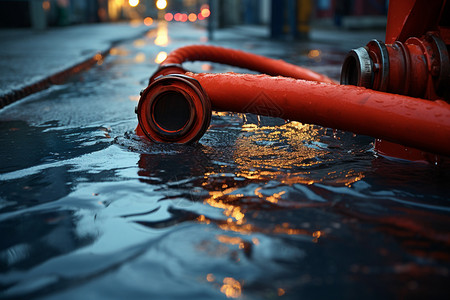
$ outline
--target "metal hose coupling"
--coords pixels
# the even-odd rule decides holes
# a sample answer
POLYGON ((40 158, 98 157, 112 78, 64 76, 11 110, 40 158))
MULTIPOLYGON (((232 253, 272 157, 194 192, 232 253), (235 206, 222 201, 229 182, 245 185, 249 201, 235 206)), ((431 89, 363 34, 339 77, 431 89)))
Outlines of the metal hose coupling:
POLYGON ((379 91, 429 99, 444 99, 449 100, 450 92, 450 67, 447 46, 440 37, 433 33, 429 33, 420 38, 412 37, 403 42, 396 41, 392 44, 386 44, 377 40, 372 40, 364 47, 351 50, 345 59, 341 73, 341 84, 360 86, 379 91))
POLYGON ((374 69, 373 63, 369 55, 368 48, 366 47, 361 47, 356 49, 352 49, 347 55, 345 59, 342 67, 341 76, 341 84, 346 85, 363 86, 361 87, 371 88, 373 85, 374 73, 373 69, 374 69))
POLYGON ((153 74, 149 79, 149 85, 157 78, 161 76, 164 76, 174 74, 185 74, 187 71, 183 68, 181 64, 163 64, 165 65, 160 65, 159 67, 153 74))
POLYGON ((166 142, 186 144, 198 141, 208 129, 211 118, 211 103, 209 98, 197 80, 185 75, 179 74, 172 74, 156 78, 142 93, 136 111, 138 118, 140 130, 150 139, 156 142, 166 142))

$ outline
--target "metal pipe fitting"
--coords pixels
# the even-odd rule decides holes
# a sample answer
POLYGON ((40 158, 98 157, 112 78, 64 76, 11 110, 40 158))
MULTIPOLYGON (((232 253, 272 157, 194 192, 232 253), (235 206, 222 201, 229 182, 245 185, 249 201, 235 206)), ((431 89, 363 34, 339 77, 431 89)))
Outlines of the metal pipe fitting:
POLYGON ((412 37, 403 42, 397 41, 392 44, 388 44, 375 40, 370 41, 365 47, 351 50, 344 62, 341 73, 341 84, 360 86, 380 91, 429 99, 449 99, 450 74, 449 57, 446 45, 440 38, 432 33, 430 33, 421 38, 412 37))
POLYGON ((373 84, 373 79, 374 75, 373 70, 373 63, 369 55, 368 49, 365 47, 361 47, 356 49, 351 50, 347 55, 344 61, 341 74, 341 84, 348 85, 360 86, 362 87, 371 88, 373 84))

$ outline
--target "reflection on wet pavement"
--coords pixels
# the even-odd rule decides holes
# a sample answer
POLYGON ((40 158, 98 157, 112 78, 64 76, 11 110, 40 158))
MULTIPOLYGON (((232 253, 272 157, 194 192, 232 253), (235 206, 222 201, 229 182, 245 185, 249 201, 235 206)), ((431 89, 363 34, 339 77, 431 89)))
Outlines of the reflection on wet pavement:
MULTIPOLYGON (((78 75, 66 84, 54 87, 0 112, 0 233, 2 237, 0 244, 0 299, 42 297, 49 299, 111 298, 116 299, 131 298, 184 299, 243 298, 247 299, 300 298, 329 299, 338 294, 340 298, 435 298, 446 294, 450 263, 448 167, 390 161, 377 157, 373 151, 372 138, 301 123, 273 118, 220 112, 214 113, 210 128, 197 145, 163 145, 141 140, 133 131, 137 124, 134 112, 140 91, 165 55, 176 47, 205 40, 206 32, 200 28, 188 30, 176 24, 161 22, 143 38, 115 46, 97 67, 78 75)), ((215 44, 239 48, 305 65, 336 79, 345 52, 320 43, 286 44, 282 51, 275 43, 262 39, 242 42, 219 38, 215 44)), ((191 71, 243 71, 221 65, 200 62, 187 64, 191 71)))

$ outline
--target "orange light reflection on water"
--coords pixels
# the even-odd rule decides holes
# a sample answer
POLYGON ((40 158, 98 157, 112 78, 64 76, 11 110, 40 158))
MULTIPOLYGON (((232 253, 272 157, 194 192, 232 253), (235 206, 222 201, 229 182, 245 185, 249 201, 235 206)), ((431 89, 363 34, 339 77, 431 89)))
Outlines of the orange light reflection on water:
POLYGON ((321 51, 317 49, 313 49, 309 51, 307 56, 312 59, 316 59, 320 57, 321 53, 321 51))
POLYGON ((104 58, 102 54, 98 53, 92 58, 96 61, 96 64, 100 66, 101 65, 103 64, 103 60, 104 58))
POLYGON ((168 29, 168 25, 166 21, 159 21, 157 27, 156 37, 154 43, 155 45, 160 46, 167 46, 169 43, 168 29))
MULTIPOLYGON (((246 212, 245 209, 240 206, 239 199, 239 195, 228 198, 226 193, 220 192, 210 192, 211 197, 206 199, 204 202, 213 207, 219 208, 223 209, 223 214, 228 217, 224 222, 213 221, 203 215, 199 216, 196 221, 207 224, 214 223, 223 230, 235 232, 246 235, 259 232, 260 233, 272 233, 294 235, 306 235, 315 238, 312 231, 304 229, 295 228, 291 227, 287 222, 269 229, 260 228, 248 223, 245 217, 246 212)), ((224 236, 220 236, 217 240, 230 244, 243 243, 244 241, 239 238, 225 238, 224 236)), ((255 245, 260 243, 258 239, 252 240, 255 245)), ((234 189, 226 189, 230 191, 234 189)))
MULTIPOLYGON (((326 147, 320 148, 320 132, 317 126, 292 121, 283 125, 277 126, 259 126, 255 124, 244 124, 241 131, 244 132, 236 142, 236 151, 234 151, 234 159, 241 170, 235 174, 246 179, 257 180, 262 178, 271 179, 275 179, 290 186, 297 183, 310 185, 316 183, 327 181, 337 185, 342 185, 349 186, 358 181, 364 178, 364 173, 353 170, 346 170, 333 173, 329 173, 321 177, 309 175, 308 168, 328 162, 329 158, 327 158, 329 151, 326 147), (294 174, 289 171, 294 168, 300 168, 306 171, 301 174, 294 174), (252 134, 244 134, 247 132, 252 134)), ((273 197, 267 200, 274 202, 277 198, 277 194, 273 197)))
POLYGON ((114 47, 110 49, 109 54, 113 56, 127 56, 129 53, 126 49, 118 47, 114 47))
POLYGON ((242 197, 242 195, 228 195, 232 192, 237 188, 229 188, 222 191, 209 191, 210 197, 206 201, 210 206, 223 209, 223 214, 230 218, 227 220, 232 220, 233 217, 237 224, 243 224, 245 215, 241 210, 241 207, 233 205, 234 204, 229 204, 219 199, 224 196, 229 196, 237 198, 238 197, 242 197))
POLYGON ((145 62, 146 58, 146 57, 145 53, 141 52, 140 52, 136 54, 135 59, 134 57, 135 62, 140 63, 141 63, 145 62))
POLYGON ((146 43, 145 42, 143 39, 137 39, 133 42, 133 46, 137 48, 141 48, 145 46, 146 43))
POLYGON ((238 237, 232 237, 224 235, 219 235, 216 237, 219 242, 227 244, 235 245, 239 245, 242 243, 244 243, 244 241, 242 238, 238 237))
POLYGON ((278 203, 278 202, 282 195, 283 195, 287 192, 286 191, 282 191, 277 193, 275 193, 272 195, 266 196, 264 195, 259 191, 263 188, 261 187, 260 187, 255 190, 255 195, 259 196, 261 198, 265 198, 265 200, 270 202, 273 203, 278 203))
POLYGON ((235 161, 240 165, 242 170, 251 170, 257 167, 284 170, 297 166, 304 167, 309 167, 320 162, 315 158, 324 156, 328 151, 305 146, 305 143, 315 141, 319 133, 316 126, 294 122, 290 122, 283 125, 277 126, 259 126, 255 124, 245 124, 242 128, 242 132, 251 132, 251 134, 244 134, 236 141, 235 161))
MULTIPOLYGON (((311 228, 303 223, 295 224, 285 223, 277 224, 270 228, 262 228, 252 224, 252 220, 259 209, 267 210, 293 208, 297 209, 332 205, 328 202, 308 201, 304 202, 293 199, 289 196, 289 190, 294 184, 307 185, 312 185, 316 183, 325 182, 341 186, 348 186, 364 178, 364 174, 351 169, 325 173, 321 176, 314 176, 308 169, 316 165, 328 162, 329 150, 320 143, 321 136, 320 127, 296 122, 291 122, 276 126, 258 126, 254 124, 246 124, 242 126, 242 133, 236 141, 233 155, 237 171, 231 174, 216 172, 205 172, 202 186, 209 194, 204 200, 205 204, 222 210, 225 220, 214 220, 202 215, 196 220, 206 224, 215 223, 221 230, 247 235, 258 233, 296 235, 309 236, 312 242, 317 243, 330 229, 311 228), (243 182, 244 187, 251 183, 257 184, 252 194, 247 188, 245 192, 241 191, 239 182, 243 182), (268 188, 265 183, 275 180, 279 183, 278 188, 268 188), (292 169, 301 170, 302 174, 298 172, 291 172, 292 169)), ((245 245, 249 243, 239 237, 232 237, 221 235, 216 238, 222 243, 232 245, 245 245)), ((214 113, 218 115, 227 115, 227 113, 214 113)), ((256 238, 256 242, 252 241, 256 246, 259 242, 256 238)))
POLYGON ((223 281, 223 284, 220 290, 223 294, 225 294, 227 298, 237 298, 241 296, 242 291, 242 287, 240 282, 231 277, 225 277, 223 281))

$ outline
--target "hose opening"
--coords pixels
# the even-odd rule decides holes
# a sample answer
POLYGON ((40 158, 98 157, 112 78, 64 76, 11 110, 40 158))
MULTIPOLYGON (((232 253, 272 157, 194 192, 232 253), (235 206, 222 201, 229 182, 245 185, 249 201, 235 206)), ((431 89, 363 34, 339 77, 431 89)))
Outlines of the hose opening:
POLYGON ((373 64, 368 52, 364 47, 351 50, 347 55, 342 66, 341 77, 340 83, 344 85, 349 85, 360 86, 368 88, 371 88, 373 81, 373 64))
POLYGON ((353 56, 349 56, 345 61, 342 73, 341 84, 348 85, 352 85, 357 86, 358 84, 358 80, 359 76, 358 75, 357 64, 357 60, 353 56))
POLYGON ((160 95, 154 101, 152 113, 152 116, 155 123, 161 130, 168 132, 178 132, 185 128, 191 117, 191 110, 190 105, 186 98, 181 93, 173 91, 169 91, 160 95))

